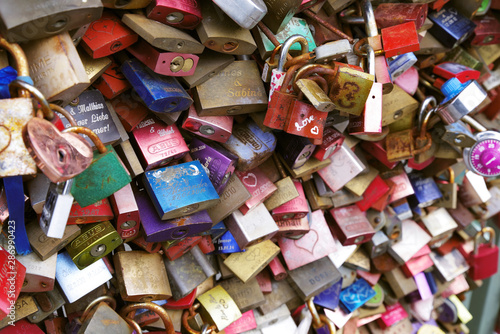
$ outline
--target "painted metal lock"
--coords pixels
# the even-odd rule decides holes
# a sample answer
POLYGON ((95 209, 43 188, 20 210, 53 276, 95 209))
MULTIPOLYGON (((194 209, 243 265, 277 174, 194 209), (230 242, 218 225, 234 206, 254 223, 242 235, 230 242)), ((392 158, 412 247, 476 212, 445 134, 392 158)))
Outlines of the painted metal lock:
MULTIPOLYGON (((112 61, 111 65, 107 68, 101 76, 97 78, 95 82, 93 83, 93 87, 97 89, 108 99, 113 99, 115 98, 127 90, 131 88, 130 84, 123 75, 120 70, 120 66, 116 62, 112 61)), ((116 103, 112 102, 116 111, 116 103)))
POLYGON ((289 276, 288 280, 298 295, 302 300, 306 300, 324 291, 337 282, 342 279, 341 274, 332 262, 327 256, 293 270, 288 271, 289 276))
POLYGON ((402 232, 402 221, 390 207, 384 210, 386 220, 385 225, 383 228, 385 233, 391 241, 391 244, 401 241, 403 237, 402 232))
POLYGON ((433 67, 433 73, 442 77, 446 79, 457 78, 461 83, 465 83, 470 80, 475 80, 479 79, 480 75, 480 71, 476 70, 464 65, 458 63, 452 62, 444 62, 437 65, 433 67))
POLYGON ((417 58, 413 52, 409 52, 397 56, 391 61, 389 61, 389 70, 393 79, 396 79, 404 74, 417 62, 417 58))
POLYGON ((100 302, 95 308, 95 309, 91 316, 87 317, 80 327, 79 333, 83 333, 87 334, 105 331, 114 331, 126 334, 132 334, 134 331, 130 325, 116 312, 108 304, 104 302, 100 302))
POLYGON ((271 197, 278 189, 261 170, 259 167, 257 167, 247 172, 236 171, 236 175, 241 181, 245 187, 251 195, 251 198, 246 201, 244 205, 243 204, 238 210, 245 215, 271 197))
POLYGON ((336 152, 341 149, 342 143, 344 142, 345 136, 334 128, 332 127, 325 127, 323 134, 322 144, 316 146, 313 156, 317 159, 321 161, 329 158, 336 152))
POLYGON ((180 77, 180 80, 189 88, 193 88, 205 82, 214 76, 230 64, 236 60, 232 55, 224 54, 210 50, 211 49, 205 49, 202 54, 199 55, 199 61, 196 69, 193 75, 188 77, 180 77))
POLYGON ((393 57, 402 54, 410 52, 419 51, 420 47, 418 36, 416 29, 415 22, 409 22, 382 29, 381 31, 383 47, 385 52, 386 57, 393 57))
POLYGON ((320 78, 316 76, 310 76, 310 77, 298 79, 295 84, 300 90, 299 96, 302 93, 316 109, 322 112, 330 112, 334 110, 335 106, 326 94, 326 91, 328 91, 328 87, 325 78, 320 78))
POLYGON ((189 237, 186 237, 180 240, 176 240, 172 242, 168 241, 162 243, 162 247, 164 251, 165 255, 168 260, 173 261, 177 259, 181 256, 185 254, 189 251, 194 247, 197 246, 201 249, 199 245, 202 239, 202 236, 193 236, 189 237))
POLYGON ((323 139, 323 131, 326 120, 326 113, 319 111, 313 106, 298 99, 293 99, 290 105, 290 108, 285 121, 284 130, 288 133, 312 139, 323 139))
POLYGON ((453 232, 458 226, 451 216, 445 208, 440 208, 421 218, 421 219, 426 228, 429 232, 432 237, 431 241, 428 243, 429 247, 434 248, 438 247, 448 240, 452 235, 453 232))
POLYGON ((110 196, 110 201, 112 205, 115 216, 116 230, 122 239, 126 239, 131 238, 139 234, 139 229, 141 221, 138 206, 130 183, 110 196))
POLYGON ((39 88, 43 95, 47 100, 59 105, 66 105, 75 98, 91 84, 77 51, 68 33, 64 32, 56 36, 46 38, 33 41, 23 46, 23 49, 30 64, 30 75, 33 80, 35 87, 39 88))
POLYGON ((299 136, 295 136, 284 132, 276 133, 276 135, 278 140, 276 150, 276 152, 280 154, 286 164, 292 168, 298 168, 304 165, 311 156, 315 149, 317 145, 312 144, 309 140, 303 137, 299 136))
POLYGON ((403 264, 408 261, 418 252, 431 240, 431 236, 413 220, 408 219, 403 221, 401 225, 401 229, 402 239, 399 241, 391 245, 388 252, 398 263, 403 264))
POLYGON ((229 116, 264 111, 267 106, 267 96, 255 61, 251 60, 239 60, 232 63, 208 80, 201 84, 195 87, 194 93, 195 105, 199 116, 229 116))
POLYGON ((197 297, 200 303, 199 314, 211 325, 215 325, 217 330, 221 331, 233 322, 242 317, 242 315, 235 302, 222 286, 218 286, 197 297))
POLYGON ((233 212, 224 222, 233 235, 241 249, 244 249, 265 240, 272 238, 279 230, 276 224, 264 204, 259 204, 251 211, 244 215, 238 210, 233 212))
POLYGON ((138 41, 138 35, 133 31, 122 23, 116 15, 109 11, 104 11, 101 18, 91 23, 83 37, 81 44, 87 53, 94 58, 99 58, 107 56, 122 50, 138 41))
POLYGON ((414 22, 417 30, 423 26, 427 16, 428 8, 428 4, 424 3, 382 3, 375 9, 374 13, 377 26, 381 29, 411 21, 414 22))
POLYGON ((194 246, 191 250, 174 261, 170 261, 165 258, 164 262, 168 275, 174 301, 175 300, 179 300, 189 295, 199 285, 208 278, 214 276, 216 272, 207 258, 203 253, 198 246, 194 246))
POLYGON ((228 141, 222 144, 223 147, 230 152, 238 156, 238 160, 236 168, 240 171, 244 172, 257 167, 270 157, 276 146, 276 137, 270 132, 264 132, 252 121, 247 120, 243 123, 234 125, 232 134, 228 141))
POLYGON ((442 195, 437 186, 436 182, 431 178, 425 178, 422 173, 409 173, 408 176, 411 184, 415 193, 414 195, 417 201, 420 208, 423 208, 431 205, 437 201, 442 195))
POLYGON ((140 158, 143 166, 146 171, 164 166, 173 161, 183 158, 189 150, 185 142, 183 137, 175 124, 167 125, 155 116, 151 116, 142 120, 132 132, 132 136, 140 152, 140 158))
POLYGON ((136 59, 124 61, 121 67, 122 72, 147 107, 154 112, 161 113, 171 113, 188 109, 193 101, 177 80, 173 77, 160 76, 152 71, 136 59))
POLYGON ((149 253, 158 253, 161 251, 162 247, 163 246, 159 243, 155 242, 147 242, 142 234, 130 241, 133 245, 138 246, 133 248, 134 249, 140 249, 144 250, 149 253))
POLYGON ((336 309, 339 304, 339 299, 342 286, 342 279, 341 279, 330 287, 314 297, 314 304, 328 309, 332 310, 336 309))
POLYGON ((232 19, 221 10, 216 4, 209 2, 200 2, 201 11, 203 18, 201 22, 196 28, 199 37, 202 44, 208 48, 224 54, 245 55, 251 54, 258 48, 249 30, 241 27, 232 19))
POLYGON ((208 213, 213 222, 219 222, 230 215, 233 212, 242 206, 247 200, 251 198, 251 195, 244 185, 237 176, 233 174, 233 175, 229 180, 226 187, 220 196, 220 198, 217 204, 207 210, 208 213))
POLYGON ((3 37, 12 42, 20 42, 39 39, 55 35, 65 31, 76 29, 98 19, 102 13, 102 3, 97 0, 93 0, 83 4, 78 1, 71 1, 61 4, 56 1, 47 1, 41 6, 36 6, 39 4, 27 1, 20 3, 6 3, 0 12, 0 16, 3 23, 1 31, 3 37))
POLYGON ((87 129, 78 127, 70 127, 62 132, 70 131, 84 133, 89 136, 97 147, 98 152, 94 152, 94 156, 91 165, 81 173, 74 177, 74 181, 71 193, 77 202, 83 207, 90 205, 109 196, 131 182, 131 177, 111 145, 104 146, 95 133, 87 129))
POLYGON ((355 205, 348 206, 329 210, 330 215, 325 216, 329 222, 330 227, 344 247, 345 246, 355 244, 360 244, 369 241, 375 233, 365 214, 355 205))
POLYGON ((152 254, 140 251, 118 251, 113 255, 113 260, 122 299, 126 301, 139 302, 167 299, 172 296, 166 270, 161 255, 157 253, 152 254), (141 270, 142 267, 147 267, 149 270, 141 270))
POLYGON ((42 260, 47 260, 51 256, 56 253, 63 248, 70 242, 80 234, 80 228, 75 225, 71 226, 71 224, 64 229, 64 233, 61 239, 49 238, 45 234, 37 222, 32 222, 26 225, 28 237, 32 247, 34 253, 42 260))
POLYGON ((390 240, 387 236, 383 231, 377 231, 373 236, 371 240, 365 244, 369 253, 369 256, 372 258, 379 256, 387 252, 388 248, 390 245, 390 240))
POLYGON ((298 192, 299 196, 291 200, 272 210, 272 216, 275 221, 291 219, 300 219, 305 217, 309 212, 307 199, 306 199, 302 185, 301 181, 293 181, 294 185, 298 192))
POLYGON ((72 179, 57 184, 51 183, 48 190, 46 199, 44 204, 39 222, 41 228, 48 237, 59 239, 63 237, 64 232, 74 199, 70 192, 74 181, 72 179))
POLYGON ((161 24, 156 21, 139 14, 124 14, 121 21, 137 33, 140 37, 144 39, 153 46, 166 51, 184 53, 190 53, 197 54, 202 53, 205 48, 200 42, 187 33, 165 24, 161 24))
POLYGON ((498 44, 500 41, 500 24, 494 16, 488 14, 480 18, 476 18, 472 21, 477 25, 474 31, 474 36, 471 42, 471 45, 485 45, 498 44))
POLYGON ((72 303, 94 290, 108 281, 113 277, 102 259, 97 261, 85 268, 80 270, 72 260, 71 256, 66 252, 58 253, 56 271, 56 279, 64 294, 69 303, 72 303))
POLYGON ((219 198, 204 169, 199 161, 193 161, 173 166, 165 167, 158 169, 145 172, 145 187, 148 192, 161 219, 164 220, 180 217, 206 209, 214 205, 219 198))
POLYGON ((99 260, 108 254, 114 249, 120 245, 123 241, 109 221, 105 222, 85 225, 81 230, 81 234, 70 243, 66 248, 69 255, 78 268, 82 269, 87 267, 99 260))
POLYGON ((438 11, 429 13, 428 17, 434 24, 428 31, 446 47, 452 49, 470 37, 473 33, 476 26, 472 21, 462 15, 454 8, 449 4, 438 11))
POLYGON ((279 238, 278 241, 283 257, 289 270, 293 270, 307 264, 315 261, 335 251, 335 244, 328 226, 321 210, 312 212, 310 222, 310 230, 304 236, 299 239, 292 239, 284 237, 279 238))
POLYGON ((313 176, 314 184, 318 195, 324 197, 334 197, 334 193, 326 184, 320 176, 316 173, 314 173, 313 176))
MULTIPOLYGON (((383 106, 382 102, 383 86, 381 82, 374 82, 371 88, 362 113, 358 116, 350 115, 348 130, 350 135, 378 134, 382 132, 382 120, 383 106)), ((362 47, 368 51, 368 72, 372 75, 376 75, 375 53, 373 49, 370 45, 366 44, 362 47)))
POLYGON ((218 194, 221 194, 224 190, 230 177, 231 177, 235 169, 236 161, 239 158, 216 144, 209 145, 202 141, 196 138, 193 138, 190 144, 190 154, 192 158, 201 162, 202 166, 207 169, 209 178, 218 194))
POLYGON ((169 0, 153 0, 146 10, 146 14, 148 18, 177 28, 186 29, 194 29, 202 20, 201 8, 197 1, 185 0, 179 0, 175 1, 169 0))
POLYGON ((443 195, 438 201, 433 205, 446 208, 451 209, 457 209, 457 193, 458 195, 457 184, 453 181, 455 181, 455 174, 453 168, 448 168, 449 174, 449 183, 436 183, 443 195))
POLYGON ((365 73, 347 66, 343 66, 339 63, 336 63, 334 69, 336 73, 333 75, 327 77, 330 89, 328 95, 338 110, 357 116, 361 114, 364 108, 365 103, 368 98, 375 79, 373 75, 365 73))
POLYGON ((230 231, 226 231, 223 235, 218 238, 214 240, 214 246, 215 248, 214 253, 217 254, 229 254, 242 251, 239 247, 234 237, 230 231))
POLYGON ((217 142, 224 143, 228 140, 232 133, 233 121, 233 116, 205 116, 203 117, 198 115, 193 104, 189 109, 189 110, 183 123, 182 128, 199 136, 210 139, 217 142))
POLYGON ((292 239, 298 238, 302 238, 306 233, 310 231, 309 219, 306 217, 299 219, 292 219, 277 221, 276 223, 279 229, 275 236, 278 237, 284 237, 292 239))
POLYGON ((248 0, 237 2, 233 1, 221 0, 217 0, 213 2, 219 7, 241 27, 245 29, 250 29, 254 28, 257 23, 261 21, 263 17, 267 14, 267 8, 262 0, 248 0))
POLYGON ((499 250, 495 243, 495 233, 492 228, 486 227, 481 230, 476 236, 474 240, 474 251, 469 257, 468 261, 470 268, 468 273, 473 280, 482 280, 492 276, 498 271, 498 256, 499 250), (479 237, 486 233, 489 233, 489 244, 478 244, 479 237))
POLYGON ((191 54, 186 54, 171 52, 166 52, 152 46, 141 38, 138 42, 127 48, 130 53, 154 72, 158 74, 177 77, 180 76, 188 76, 193 74, 196 68, 199 58, 198 56, 191 54))
POLYGON ((431 252, 430 255, 436 269, 439 275, 444 281, 449 282, 467 271, 470 267, 466 260, 463 256, 458 249, 454 249, 448 253, 444 255, 440 255, 434 252, 431 252))
POLYGON ((108 199, 105 198, 83 208, 77 203, 73 202, 69 216, 67 220, 67 225, 76 224, 83 224, 106 221, 107 220, 111 220, 115 218, 114 214, 108 199))
POLYGON ((365 303, 376 295, 376 292, 372 288, 367 281, 362 278, 360 278, 348 287, 340 292, 339 298, 342 304, 341 305, 346 309, 348 313, 352 313, 357 309, 365 304, 365 303))

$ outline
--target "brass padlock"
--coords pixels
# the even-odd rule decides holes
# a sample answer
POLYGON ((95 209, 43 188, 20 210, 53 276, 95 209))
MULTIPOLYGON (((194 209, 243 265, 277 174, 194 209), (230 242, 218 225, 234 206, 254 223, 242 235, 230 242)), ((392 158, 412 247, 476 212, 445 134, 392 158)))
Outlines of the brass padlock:
POLYGON ((229 294, 225 290, 222 286, 219 285, 198 297, 200 304, 199 312, 204 319, 211 325, 215 325, 217 330, 221 331, 226 327, 241 317, 241 313, 236 304, 229 294))
POLYGON ((237 277, 234 277, 229 279, 220 281, 219 283, 227 292, 231 296, 242 313, 244 313, 252 309, 254 309, 264 304, 265 300, 264 296, 259 286, 257 279, 253 278, 244 283, 237 277))
POLYGON ((449 177, 449 183, 436 183, 442 193, 443 197, 437 200, 434 206, 443 207, 449 209, 457 209, 457 193, 458 195, 457 185, 455 182, 455 173, 452 167, 448 167, 449 177))

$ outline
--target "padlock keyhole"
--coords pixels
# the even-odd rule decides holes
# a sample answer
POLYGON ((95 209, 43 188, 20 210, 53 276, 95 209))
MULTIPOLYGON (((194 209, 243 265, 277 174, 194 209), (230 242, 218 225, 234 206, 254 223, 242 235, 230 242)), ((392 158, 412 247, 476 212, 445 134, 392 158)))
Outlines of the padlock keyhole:
POLYGON ((59 162, 62 163, 65 161, 66 156, 66 152, 60 149, 58 149, 57 152, 59 162))

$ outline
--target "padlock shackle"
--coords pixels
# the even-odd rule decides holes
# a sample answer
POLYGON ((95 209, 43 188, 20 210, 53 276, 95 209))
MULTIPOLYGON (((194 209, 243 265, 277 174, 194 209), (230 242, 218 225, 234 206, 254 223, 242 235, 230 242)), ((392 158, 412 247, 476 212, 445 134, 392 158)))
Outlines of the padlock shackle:
POLYGON ((283 180, 284 179, 288 176, 287 175, 284 168, 279 159, 275 151, 272 155, 273 159, 273 160, 279 173, 283 180))
MULTIPOLYGON (((29 77, 29 66, 27 58, 22 48, 16 43, 10 43, 4 38, 0 35, 0 47, 6 50, 11 54, 14 59, 16 63, 15 67, 17 71, 18 77, 29 77)), ((29 93, 25 91, 21 91, 20 97, 29 97, 29 93)), ((11 92, 11 96, 15 96, 12 94, 11 92)))
POLYGON ((370 0, 362 0, 361 5, 362 9, 362 13, 365 23, 365 27, 366 33, 368 37, 373 37, 378 35, 378 30, 375 18, 373 7, 370 0))
POLYGON ((278 65, 278 70, 282 72, 284 72, 284 67, 287 59, 287 55, 290 49, 293 44, 298 43, 301 45, 301 54, 306 54, 309 50, 309 46, 307 40, 301 35, 296 34, 291 36, 283 43, 280 51, 280 55, 278 65))
POLYGON ((425 132, 427 131, 427 125, 431 117, 434 113, 434 110, 437 105, 437 101, 436 100, 433 96, 428 96, 430 97, 425 98, 420 107, 418 117, 418 128, 419 136, 422 138, 426 137, 425 136, 425 132), (427 110, 428 106, 431 105, 432 109, 428 111, 427 110))
POLYGON ((116 301, 113 297, 106 295, 99 297, 95 299, 87 305, 79 319, 82 323, 84 322, 89 314, 93 308, 102 302, 106 302, 114 311, 116 308, 116 301))
POLYGON ((191 312, 195 312, 194 311, 191 306, 189 309, 185 309, 182 315, 182 324, 187 332, 191 334, 198 334, 206 332, 208 330, 213 331, 217 330, 215 325, 209 326, 208 325, 206 329, 204 328, 206 324, 203 325, 202 331, 198 331, 194 329, 191 328, 188 322, 189 315, 190 316, 192 316, 191 312))
POLYGON ((330 75, 334 76, 337 72, 335 68, 332 68, 328 65, 314 64, 311 64, 304 66, 298 70, 294 80, 293 87, 293 89, 296 93, 300 90, 296 84, 297 80, 302 79, 300 78, 308 77, 314 74, 316 74, 322 76, 326 75, 330 75))
POLYGON ((43 112, 45 118, 46 118, 50 121, 54 119, 55 116, 50 107, 49 104, 42 93, 35 87, 31 85, 24 81, 16 79, 9 83, 9 91, 12 97, 15 95, 15 89, 20 88, 27 92, 28 92, 28 98, 30 94, 40 103, 42 112, 43 112))
POLYGON ((77 126, 77 123, 73 116, 66 110, 58 105, 51 103, 50 102, 49 106, 51 109, 56 111, 61 114, 67 119, 71 126, 77 126))
POLYGON ((174 326, 169 315, 166 310, 162 307, 158 305, 151 302, 144 302, 140 303, 130 304, 122 308, 119 313, 124 319, 131 319, 127 317, 131 311, 139 309, 147 309, 154 312, 159 315, 162 320, 165 327, 166 334, 175 334, 174 326))
POLYGON ((320 328, 326 325, 328 327, 330 334, 336 334, 336 329, 333 323, 327 316, 322 314, 320 316, 317 311, 314 302, 313 304, 314 297, 313 297, 308 300, 307 301, 307 306, 312 316, 312 324, 315 329, 320 328))
MULTIPOLYGON (((357 56, 362 57, 366 57, 368 56, 366 52, 364 52, 361 50, 364 45, 368 44, 368 39, 366 38, 364 38, 359 40, 354 44, 353 49, 353 51, 357 56)), ((376 56, 378 56, 385 55, 385 51, 382 49, 374 51, 376 56)))
POLYGON ((490 247, 493 247, 495 240, 496 234, 494 229, 490 227, 483 227, 481 231, 478 232, 474 238, 474 249, 473 254, 477 256, 479 249, 479 237, 485 234, 485 233, 489 233, 490 235, 489 241, 490 247))
POLYGON ((270 57, 270 63, 273 64, 274 64, 274 60, 278 51, 281 49, 282 45, 283 44, 280 44, 276 46, 273 50, 270 57))
MULTIPOLYGON (((368 71, 366 71, 370 74, 375 75, 376 72, 375 67, 375 52, 372 46, 368 44, 364 44, 361 49, 366 51, 367 53, 367 63, 368 71)), ((360 58, 360 60, 361 62, 363 58, 360 58)))
POLYGON ((448 167, 447 169, 449 174, 449 181, 450 183, 454 183, 455 177, 455 172, 453 168, 452 167, 448 167))
POLYGON ((294 75, 297 70, 303 66, 303 64, 298 64, 291 66, 286 72, 285 77, 283 81, 282 85, 280 88, 280 92, 285 93, 292 80, 294 75))
POLYGON ((463 121, 479 132, 484 132, 489 130, 469 115, 464 115, 461 120, 463 121))
POLYGON ((353 25, 361 25, 365 24, 365 19, 361 16, 357 16, 355 15, 357 11, 353 8, 347 8, 340 12, 339 16, 341 21, 348 24, 353 25))
POLYGON ((76 133, 83 134, 87 135, 92 141, 95 145, 99 153, 103 154, 107 152, 107 149, 98 136, 90 129, 86 127, 78 126, 74 126, 65 129, 62 131, 63 133, 70 132, 76 133))

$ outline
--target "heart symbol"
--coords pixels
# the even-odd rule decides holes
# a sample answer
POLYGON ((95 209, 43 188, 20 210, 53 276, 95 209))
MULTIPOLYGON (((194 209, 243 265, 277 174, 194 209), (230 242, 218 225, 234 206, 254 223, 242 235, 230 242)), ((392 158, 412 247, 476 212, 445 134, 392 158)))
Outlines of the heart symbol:
POLYGON ((53 124, 46 120, 39 118, 32 118, 25 126, 22 131, 24 142, 30 154, 44 174, 54 183, 66 181, 81 173, 92 163, 93 153, 91 146, 84 138, 74 133, 60 133, 53 124))
POLYGON ((105 18, 94 22, 91 27, 95 32, 99 32, 104 33, 111 35, 113 34, 114 29, 116 25, 116 21, 112 19, 108 18, 105 18))
POLYGON ((250 187, 255 187, 257 184, 257 180, 256 176, 252 173, 248 173, 245 177, 242 178, 243 183, 250 187))
POLYGON ((315 127, 311 128, 311 130, 310 130, 312 134, 317 135, 318 135, 319 131, 319 127, 317 126, 313 126, 315 127))
POLYGON ((315 230, 311 230, 307 233, 301 238, 297 240, 294 240, 294 243, 297 248, 302 249, 308 252, 312 255, 314 255, 314 249, 317 244, 319 240, 319 236, 317 232, 315 230))

